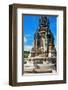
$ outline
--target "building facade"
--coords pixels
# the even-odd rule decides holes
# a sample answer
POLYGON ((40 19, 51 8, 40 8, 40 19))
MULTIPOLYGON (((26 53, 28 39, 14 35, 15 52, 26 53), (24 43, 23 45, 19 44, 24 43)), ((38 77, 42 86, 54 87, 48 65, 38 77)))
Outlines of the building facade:
POLYGON ((35 32, 34 37, 34 46, 31 51, 31 56, 33 57, 39 55, 43 55, 47 57, 51 57, 56 56, 56 49, 54 43, 54 37, 49 27, 50 27, 49 24, 50 24, 48 19, 47 16, 41 16, 41 18, 39 20, 39 26, 37 31, 35 32))

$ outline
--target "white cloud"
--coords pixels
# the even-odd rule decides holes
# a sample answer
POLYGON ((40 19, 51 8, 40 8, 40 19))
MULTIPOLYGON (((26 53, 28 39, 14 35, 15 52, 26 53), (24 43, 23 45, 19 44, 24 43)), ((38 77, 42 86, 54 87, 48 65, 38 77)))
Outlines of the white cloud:
POLYGON ((26 44, 28 39, 28 37, 27 39, 25 35, 24 38, 24 50, 27 51, 31 51, 31 50, 33 46, 33 42, 32 41, 32 45, 28 45, 26 44))
POLYGON ((31 51, 31 50, 33 46, 34 45, 24 45, 24 50, 27 51, 31 51))
POLYGON ((28 42, 27 41, 27 39, 24 35, 24 43, 28 42))

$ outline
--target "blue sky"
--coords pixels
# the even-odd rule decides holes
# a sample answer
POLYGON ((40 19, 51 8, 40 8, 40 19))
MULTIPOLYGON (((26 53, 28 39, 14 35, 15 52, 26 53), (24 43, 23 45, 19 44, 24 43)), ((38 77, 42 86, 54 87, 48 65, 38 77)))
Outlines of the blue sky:
MULTIPOLYGON (((35 16, 31 15, 24 15, 23 18, 23 22, 24 36, 24 48, 31 50, 30 49, 32 48, 34 39, 34 34, 38 28, 39 24, 39 20, 40 16, 37 16, 33 15, 35 16)), ((48 17, 50 24, 50 29, 54 36, 54 40, 55 39, 54 41, 56 46, 56 38, 57 34, 56 36, 57 32, 57 16, 48 16, 48 17)))

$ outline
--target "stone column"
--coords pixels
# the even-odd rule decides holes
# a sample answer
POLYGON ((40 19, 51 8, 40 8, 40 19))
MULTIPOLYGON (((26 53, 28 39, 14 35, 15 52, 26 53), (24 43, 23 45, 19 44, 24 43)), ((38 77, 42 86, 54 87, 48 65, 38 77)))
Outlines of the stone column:
POLYGON ((36 46, 35 47, 36 51, 35 55, 37 55, 37 37, 36 40, 36 46))

